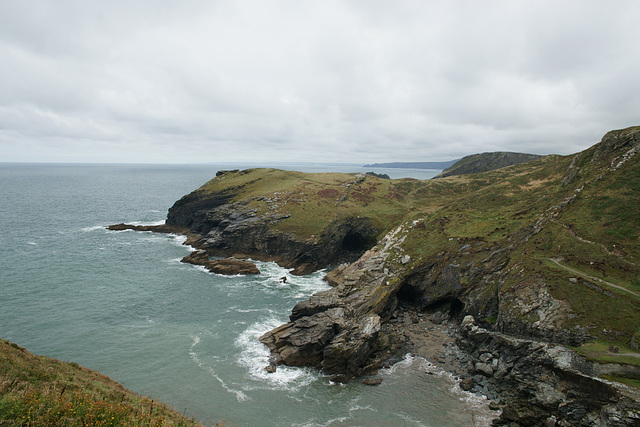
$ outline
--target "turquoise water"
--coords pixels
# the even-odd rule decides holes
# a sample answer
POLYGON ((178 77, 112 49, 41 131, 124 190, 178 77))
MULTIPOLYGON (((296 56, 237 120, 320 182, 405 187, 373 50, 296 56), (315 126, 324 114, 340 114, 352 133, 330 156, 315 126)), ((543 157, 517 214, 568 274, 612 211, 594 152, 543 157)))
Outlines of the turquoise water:
MULTIPOLYGON (((451 377, 423 360, 410 357, 382 373, 385 382, 376 387, 334 384, 314 370, 282 367, 274 374, 265 373, 268 351, 256 340, 262 333, 286 321, 294 303, 326 287, 321 272, 299 278, 273 263, 257 263, 263 274, 252 277, 227 277, 211 274, 198 267, 178 262, 189 252, 181 237, 128 231, 108 232, 103 226, 122 222, 148 224, 161 223, 173 202, 205 182, 226 166, 134 165, 36 165, 0 164, 0 336, 41 354, 76 363, 102 372, 133 391, 159 399, 207 424, 227 420, 241 426, 431 426, 487 424, 488 413, 486 401, 462 392, 451 377), (277 279, 288 276, 286 285, 277 279)), ((302 165, 297 168, 316 172, 329 166, 302 165)))

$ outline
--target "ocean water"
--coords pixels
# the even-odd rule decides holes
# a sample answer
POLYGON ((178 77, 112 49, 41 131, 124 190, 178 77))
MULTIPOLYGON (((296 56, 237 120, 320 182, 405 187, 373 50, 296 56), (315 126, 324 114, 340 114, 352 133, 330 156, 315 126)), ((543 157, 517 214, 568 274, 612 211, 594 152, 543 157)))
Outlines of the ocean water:
MULTIPOLYGON (((105 230, 106 225, 123 222, 147 224, 163 223, 168 208, 178 199, 213 177, 217 170, 238 167, 232 165, 76 165, 0 164, 0 337, 26 347, 31 352, 74 362, 109 376, 131 390, 158 399, 208 425, 224 420, 239 426, 458 426, 489 424, 490 414, 485 400, 461 391, 452 377, 426 361, 409 356, 381 374, 385 381, 375 388, 357 383, 337 385, 313 369, 280 367, 274 375, 264 371, 269 352, 256 340, 262 333, 285 322, 295 303, 326 287, 322 271, 303 277, 290 276, 289 271, 271 263, 257 262, 262 274, 254 277, 223 277, 178 261, 190 252, 182 237, 130 231, 114 232, 105 230), (277 279, 287 275, 286 285, 277 279)), ((288 167, 310 171, 340 170, 340 166, 307 164, 288 167)), ((428 178, 438 172, 416 171, 416 178, 428 178)), ((343 171, 358 170, 346 165, 343 171)))

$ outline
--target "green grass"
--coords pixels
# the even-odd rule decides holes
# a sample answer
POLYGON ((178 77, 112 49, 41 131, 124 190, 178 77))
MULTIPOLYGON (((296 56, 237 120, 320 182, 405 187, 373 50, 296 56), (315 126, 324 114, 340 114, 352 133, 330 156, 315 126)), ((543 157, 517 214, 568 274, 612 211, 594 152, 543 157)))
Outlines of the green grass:
POLYGON ((604 375, 601 377, 610 381, 613 381, 625 384, 629 386, 634 387, 640 389, 640 380, 636 379, 620 377, 616 376, 608 375, 604 375))
POLYGON ((104 426, 194 426, 200 425, 192 419, 182 415, 166 405, 149 398, 132 393, 107 377, 73 363, 64 362, 42 356, 35 356, 17 345, 0 339, 0 425, 83 426, 87 425, 104 426))
POLYGON ((591 360, 601 362, 627 364, 629 365, 640 366, 640 357, 623 356, 626 353, 632 353, 640 356, 640 353, 620 344, 601 340, 597 340, 587 343, 586 343, 576 349, 577 352, 591 360), (609 351, 610 345, 613 345, 619 349, 619 353, 614 353, 609 351))

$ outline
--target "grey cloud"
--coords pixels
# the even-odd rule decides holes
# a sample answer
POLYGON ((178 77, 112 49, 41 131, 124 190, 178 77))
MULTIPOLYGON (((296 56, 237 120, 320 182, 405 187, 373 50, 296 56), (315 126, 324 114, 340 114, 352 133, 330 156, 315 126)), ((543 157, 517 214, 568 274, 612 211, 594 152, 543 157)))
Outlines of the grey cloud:
POLYGON ((640 69, 640 55, 637 51, 639 6, 628 0, 611 5, 593 1, 539 2, 352 1, 300 2, 275 1, 157 1, 93 3, 70 0, 25 2, 0 1, 0 54, 5 59, 0 71, 0 160, 45 160, 29 153, 58 154, 57 160, 117 161, 116 150, 128 151, 127 161, 269 161, 304 160, 356 162, 426 160, 446 160, 477 152, 500 150, 569 154, 597 142, 606 130, 638 124, 637 107, 640 95, 636 82, 640 69))

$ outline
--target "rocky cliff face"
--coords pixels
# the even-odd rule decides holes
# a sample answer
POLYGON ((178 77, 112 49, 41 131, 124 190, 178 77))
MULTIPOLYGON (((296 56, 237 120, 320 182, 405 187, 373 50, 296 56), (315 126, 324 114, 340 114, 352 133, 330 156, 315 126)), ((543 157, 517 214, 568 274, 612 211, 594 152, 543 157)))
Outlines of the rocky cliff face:
MULTIPOLYGON (((471 366, 469 378, 473 382, 488 382, 507 404, 494 424, 499 425, 551 425, 616 426, 632 426, 640 424, 640 407, 637 402, 640 395, 637 389, 600 378, 604 367, 581 356, 563 346, 551 343, 517 338, 478 327, 472 316, 466 316, 461 323, 458 342, 471 356, 471 366)), ((631 368, 636 375, 640 375, 640 367, 631 368)), ((618 365, 614 369, 625 369, 618 365)))
MULTIPOLYGON (((282 232, 276 228, 281 221, 288 219, 291 215, 274 208, 274 204, 282 199, 262 196, 246 197, 243 192, 247 186, 253 183, 250 179, 237 186, 213 191, 197 190, 179 200, 169 211, 166 225, 187 228, 193 236, 188 243, 214 256, 235 256, 274 260, 287 267, 295 267, 294 274, 305 274, 327 266, 353 261, 376 243, 379 231, 368 217, 348 216, 329 221, 318 236, 306 239, 292 233, 282 232)), ((233 171, 219 173, 218 177, 246 174, 251 171, 233 171)))

